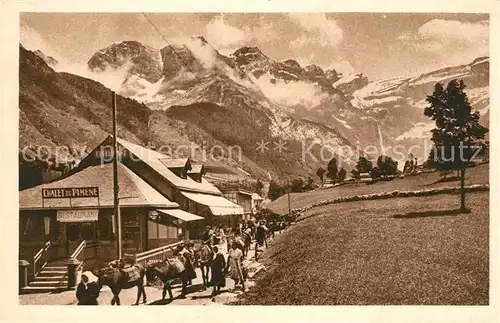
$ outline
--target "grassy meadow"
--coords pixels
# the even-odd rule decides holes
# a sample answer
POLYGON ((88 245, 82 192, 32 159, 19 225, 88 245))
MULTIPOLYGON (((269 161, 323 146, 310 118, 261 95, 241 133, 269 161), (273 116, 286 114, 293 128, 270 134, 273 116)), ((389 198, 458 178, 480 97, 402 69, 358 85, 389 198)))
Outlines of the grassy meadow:
MULTIPOLYGON (((258 276, 256 286, 239 300, 239 304, 256 305, 488 305, 489 298, 489 192, 467 193, 467 205, 471 212, 464 214, 457 213, 459 195, 443 195, 341 203, 314 208, 304 213, 290 229, 275 238, 262 256, 267 269, 258 276)), ((412 178, 353 188, 365 192, 372 186, 392 185, 388 189, 408 189, 417 189, 435 181, 431 173, 412 178)), ((346 187, 315 192, 299 202, 304 203, 323 194, 335 194, 346 193, 346 187)), ((488 182, 481 166, 475 169, 477 176, 476 181, 469 179, 467 184, 488 182)), ((298 197, 292 199, 298 204, 298 197)))

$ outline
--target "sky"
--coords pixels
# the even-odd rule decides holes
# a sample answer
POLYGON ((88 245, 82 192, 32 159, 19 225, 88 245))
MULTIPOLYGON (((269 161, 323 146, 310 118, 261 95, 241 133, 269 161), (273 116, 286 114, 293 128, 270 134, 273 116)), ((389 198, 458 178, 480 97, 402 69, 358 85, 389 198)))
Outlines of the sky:
POLYGON ((316 64, 325 69, 333 68, 341 73, 362 73, 372 80, 414 76, 447 66, 471 63, 473 59, 482 56, 489 56, 489 14, 403 13, 243 13, 239 14, 193 13, 170 14, 158 13, 146 13, 146 17, 139 13, 21 13, 20 42, 30 50, 39 49, 57 59, 84 66, 94 53, 116 42, 136 40, 159 49, 165 46, 170 42, 192 36, 204 36, 211 45, 226 55, 243 46, 257 46, 268 56, 276 60, 296 59, 301 65, 316 64))

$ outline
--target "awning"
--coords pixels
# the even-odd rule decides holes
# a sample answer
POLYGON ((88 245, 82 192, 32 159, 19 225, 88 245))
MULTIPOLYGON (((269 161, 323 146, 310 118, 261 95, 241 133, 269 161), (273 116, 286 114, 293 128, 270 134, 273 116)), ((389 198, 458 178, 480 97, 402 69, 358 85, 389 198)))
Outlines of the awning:
POLYGON ((191 200, 200 204, 205 205, 210 209, 213 215, 221 216, 228 215, 238 215, 244 213, 244 208, 236 204, 221 196, 197 193, 181 192, 184 196, 191 200))
POLYGON ((157 211, 161 213, 166 214, 186 222, 187 222, 205 219, 203 217, 190 213, 180 209, 158 209, 157 211))

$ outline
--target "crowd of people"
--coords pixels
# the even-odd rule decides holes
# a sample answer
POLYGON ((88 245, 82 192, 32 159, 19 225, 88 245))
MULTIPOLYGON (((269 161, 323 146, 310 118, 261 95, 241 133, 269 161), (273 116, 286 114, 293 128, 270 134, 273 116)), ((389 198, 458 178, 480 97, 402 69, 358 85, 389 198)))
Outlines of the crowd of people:
MULTIPOLYGON (((268 238, 274 237, 275 232, 280 231, 285 227, 284 223, 276 221, 270 221, 267 223, 263 220, 255 222, 256 221, 248 220, 240 223, 236 229, 225 228, 219 225, 215 227, 207 226, 201 237, 202 243, 210 247, 213 252, 213 259, 211 263, 211 277, 209 281, 209 286, 213 287, 212 295, 216 295, 226 285, 225 277, 228 275, 235 283, 235 288, 241 287, 245 291, 245 282, 247 278, 247 271, 244 265, 244 260, 248 253, 246 249, 255 240, 255 252, 254 257, 257 261, 259 253, 263 251, 264 245, 267 249, 268 238), (227 261, 220 249, 225 243, 227 247, 227 261)), ((193 244, 189 243, 179 254, 191 259, 195 259, 193 244)))
MULTIPOLYGON (((248 255, 252 242, 255 241, 255 252, 254 257, 256 261, 259 255, 268 245, 268 239, 274 237, 275 232, 279 232, 286 227, 285 221, 257 221, 247 220, 240 223, 236 229, 225 229, 221 226, 213 227, 207 226, 201 237, 202 245, 197 249, 192 241, 179 246, 173 255, 180 260, 180 264, 183 268, 178 272, 183 272, 188 285, 192 285, 192 280, 198 277, 195 270, 197 266, 201 268, 203 264, 209 267, 211 275, 209 280, 202 268, 203 281, 206 285, 213 288, 212 295, 218 294, 226 285, 226 275, 230 277, 235 283, 235 289, 240 287, 245 290, 245 282, 247 278, 247 271, 244 262, 248 255), (221 247, 225 244, 227 245, 227 259, 221 251, 221 247)), ((100 287, 97 282, 97 278, 90 272, 84 272, 76 292, 79 305, 96 305, 100 287)))

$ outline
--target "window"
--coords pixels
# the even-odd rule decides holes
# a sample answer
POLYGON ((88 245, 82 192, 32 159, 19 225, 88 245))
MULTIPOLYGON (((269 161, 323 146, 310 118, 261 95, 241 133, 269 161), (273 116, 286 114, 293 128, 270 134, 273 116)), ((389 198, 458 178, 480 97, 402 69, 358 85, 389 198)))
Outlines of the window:
POLYGON ((113 239, 113 230, 114 232, 112 225, 113 225, 112 216, 111 214, 103 214, 101 211, 98 218, 98 224, 97 222, 98 230, 99 240, 110 241, 114 240, 113 239))
POLYGON ((78 224, 70 223, 67 228, 67 239, 70 241, 75 241, 79 240, 79 228, 78 224))
POLYGON ((39 216, 23 216, 20 220, 21 240, 27 242, 32 242, 39 241, 43 240, 44 234, 44 226, 43 217, 39 216))
POLYGON ((80 238, 84 240, 93 241, 97 240, 97 238, 95 230, 96 225, 93 223, 82 223, 81 227, 80 238))

